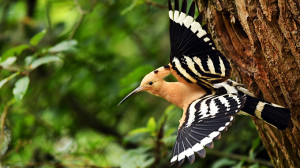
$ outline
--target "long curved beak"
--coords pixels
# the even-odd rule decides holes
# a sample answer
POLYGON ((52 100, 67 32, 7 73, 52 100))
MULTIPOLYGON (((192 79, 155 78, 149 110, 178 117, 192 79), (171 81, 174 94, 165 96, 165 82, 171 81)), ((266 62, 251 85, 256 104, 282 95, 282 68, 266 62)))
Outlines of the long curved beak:
POLYGON ((142 90, 143 90, 141 86, 138 87, 126 96, 118 105, 119 106, 121 104, 127 99, 134 94, 142 90))

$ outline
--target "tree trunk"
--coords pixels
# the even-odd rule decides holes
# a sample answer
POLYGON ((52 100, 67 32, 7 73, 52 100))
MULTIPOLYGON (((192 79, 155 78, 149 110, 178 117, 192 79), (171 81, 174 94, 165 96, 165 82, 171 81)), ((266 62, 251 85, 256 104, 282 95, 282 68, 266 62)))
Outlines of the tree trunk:
POLYGON ((284 131, 280 131, 273 127, 259 120, 254 119, 262 141, 275 167, 300 167, 300 92, 300 25, 300 4, 298 0, 218 0, 210 1, 200 0, 199 5, 199 9, 204 12, 204 16, 217 47, 218 47, 227 58, 231 60, 235 75, 240 77, 243 84, 259 98, 284 106, 290 109, 292 119, 288 128, 284 131))

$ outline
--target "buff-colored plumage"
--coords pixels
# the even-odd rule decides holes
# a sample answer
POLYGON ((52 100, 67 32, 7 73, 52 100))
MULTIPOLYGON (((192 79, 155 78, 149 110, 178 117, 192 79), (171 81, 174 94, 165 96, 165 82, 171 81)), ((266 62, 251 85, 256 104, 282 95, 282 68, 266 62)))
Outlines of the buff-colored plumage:
POLYGON ((161 67, 151 72, 144 77, 140 85, 140 91, 144 90, 151 94, 155 95, 162 98, 175 105, 183 109, 183 114, 181 120, 180 118, 180 123, 179 128, 185 120, 185 114, 188 107, 191 103, 193 101, 199 98, 204 96, 206 94, 205 90, 198 85, 194 83, 189 83, 187 82, 183 79, 173 70, 172 69, 170 64, 169 67, 161 67), (170 74, 171 74, 179 81, 177 82, 168 82, 163 79, 170 74))

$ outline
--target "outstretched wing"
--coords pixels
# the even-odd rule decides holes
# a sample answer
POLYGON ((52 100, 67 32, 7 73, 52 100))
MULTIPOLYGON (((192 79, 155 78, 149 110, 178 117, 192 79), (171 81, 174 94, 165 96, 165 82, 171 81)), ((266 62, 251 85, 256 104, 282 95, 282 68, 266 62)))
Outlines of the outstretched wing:
POLYGON ((208 33, 206 28, 201 27, 202 18, 201 14, 194 20, 195 6, 194 0, 187 14, 187 4, 186 0, 183 0, 181 10, 180 12, 179 8, 179 4, 178 0, 175 0, 175 7, 174 12, 172 8, 171 1, 169 0, 169 11, 170 25, 169 29, 171 46, 170 63, 172 64, 172 68, 183 78, 188 82, 194 83, 211 88, 212 84, 221 82, 229 78, 231 74, 231 67, 229 62, 215 46, 213 41, 211 39, 211 35, 208 33))
POLYGON ((185 114, 185 121, 179 128, 176 141, 173 147, 172 154, 171 164, 178 162, 180 166, 187 157, 191 164, 195 160, 195 155, 194 153, 198 154, 201 158, 204 158, 206 153, 204 147, 205 146, 213 148, 213 139, 220 138, 220 132, 224 131, 230 125, 234 118, 233 116, 240 111, 244 104, 246 99, 244 95, 232 94, 225 94, 221 95, 208 95, 192 102, 189 106, 185 114))

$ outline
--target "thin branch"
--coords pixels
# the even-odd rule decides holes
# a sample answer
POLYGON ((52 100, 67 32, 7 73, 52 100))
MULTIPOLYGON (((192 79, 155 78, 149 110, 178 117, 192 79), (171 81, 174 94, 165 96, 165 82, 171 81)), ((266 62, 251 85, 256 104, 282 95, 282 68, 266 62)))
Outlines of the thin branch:
POLYGON ((155 161, 153 165, 158 168, 161 161, 162 157, 162 153, 161 149, 163 148, 164 144, 163 145, 162 140, 164 136, 164 127, 167 119, 167 115, 162 116, 163 118, 162 123, 161 123, 157 133, 157 136, 155 142, 155 161))
POLYGON ((50 7, 51 9, 50 3, 51 2, 47 1, 46 8, 46 15, 48 27, 48 29, 51 33, 52 29, 51 23, 50 12, 50 7))
POLYGON ((145 2, 146 4, 154 6, 160 8, 164 9, 168 9, 168 7, 164 5, 159 4, 150 0, 146 0, 145 2))
POLYGON ((72 30, 68 38, 68 40, 71 40, 74 36, 79 27, 82 23, 85 17, 85 14, 81 14, 79 19, 72 30))
POLYGON ((2 158, 1 153, 2 149, 2 145, 4 141, 5 133, 5 121, 7 116, 8 110, 8 109, 15 101, 15 99, 13 99, 9 101, 5 106, 3 112, 1 116, 1 130, 0 145, 0 167, 2 167, 1 162, 2 158))
POLYGON ((88 14, 92 12, 95 6, 98 1, 99 0, 91 0, 91 5, 90 9, 86 11, 87 10, 82 9, 82 8, 79 3, 78 0, 74 0, 74 2, 76 5, 78 12, 79 10, 80 15, 79 19, 74 26, 74 27, 71 32, 68 38, 68 40, 71 40, 74 36, 78 29, 82 23, 84 19, 86 14, 88 14))
POLYGON ((1 31, 5 30, 6 26, 6 21, 8 17, 7 17, 9 9, 11 5, 12 1, 4 1, 2 4, 2 12, 0 16, 1 16, 0 21, 0 31, 3 32, 1 31))
POLYGON ((79 0, 74 0, 74 1, 76 5, 77 9, 81 15, 83 15, 87 14, 87 11, 83 10, 81 6, 78 1, 79 0))
POLYGON ((259 163, 259 164, 271 167, 273 167, 272 163, 269 161, 261 159, 253 159, 248 156, 236 154, 228 153, 215 150, 207 150, 207 154, 214 155, 221 157, 224 157, 237 160, 244 160, 249 163, 259 163))
POLYGON ((3 69, 13 72, 20 72, 21 74, 20 70, 21 69, 15 66, 9 66, 5 67, 0 65, 0 70, 3 69))

